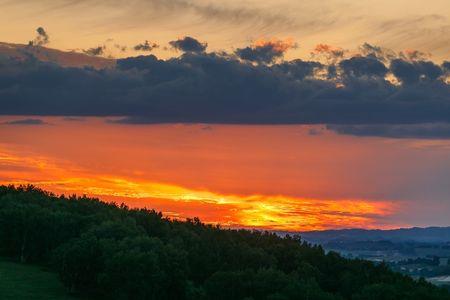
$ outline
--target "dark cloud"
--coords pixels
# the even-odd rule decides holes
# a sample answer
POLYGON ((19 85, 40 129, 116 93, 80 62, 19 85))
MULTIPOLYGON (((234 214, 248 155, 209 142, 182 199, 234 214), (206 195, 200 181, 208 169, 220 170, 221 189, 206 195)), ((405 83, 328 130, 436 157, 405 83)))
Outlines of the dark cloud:
POLYGON ((386 124, 342 125, 328 125, 326 129, 332 130, 340 134, 345 134, 349 135, 362 136, 388 137, 393 138, 409 138, 432 139, 450 139, 450 123, 427 123, 425 124, 386 124))
POLYGON ((149 52, 153 50, 154 48, 158 48, 159 46, 158 44, 149 42, 147 39, 145 42, 138 44, 133 47, 135 51, 140 51, 149 52))
POLYGON ((43 27, 38 27, 36 30, 37 34, 38 34, 36 38, 28 43, 29 46, 42 46, 47 44, 50 42, 48 33, 47 33, 43 27))
POLYGON ((37 119, 29 118, 27 119, 23 119, 10 121, 2 123, 4 125, 47 125, 48 123, 40 119, 37 119))
POLYGON ((285 41, 281 40, 261 40, 256 42, 251 46, 243 48, 238 48, 235 53, 240 59, 260 63, 273 63, 277 58, 282 58, 287 50, 297 46, 293 42, 289 40, 285 41))
POLYGON ((415 84, 421 81, 434 81, 438 78, 443 75, 443 69, 437 65, 430 61, 417 61, 411 62, 400 59, 396 59, 391 62, 390 68, 393 74, 405 84, 415 84))
POLYGON ((443 61, 442 68, 446 73, 450 73, 450 61, 445 61, 444 63, 443 61))
POLYGON ((377 59, 373 57, 353 57, 346 60, 341 61, 339 64, 345 75, 350 76, 354 76, 358 77, 365 76, 371 76, 384 77, 388 71, 385 65, 377 59))
POLYGON ((187 36, 186 37, 173 41, 169 42, 170 46, 172 46, 174 49, 186 52, 198 53, 203 52, 206 50, 208 44, 199 42, 197 39, 187 36))
POLYGON ((96 47, 95 47, 83 50, 84 53, 91 56, 100 56, 104 54, 106 49, 106 46, 104 45, 96 47))
POLYGON ((305 61, 298 59, 295 60, 282 62, 283 63, 276 64, 271 67, 272 70, 291 78, 297 80, 302 80, 308 77, 313 77, 315 72, 316 71, 325 67, 321 63, 313 61, 305 61))
POLYGON ((450 88, 441 75, 444 67, 431 62, 396 60, 386 67, 373 56, 342 59, 338 65, 329 66, 318 62, 298 60, 269 64, 249 64, 229 53, 197 53, 190 51, 177 58, 162 60, 153 55, 135 57, 117 60, 116 66, 108 69, 78 68, 66 68, 53 64, 31 60, 3 62, 0 68, 0 114, 7 115, 113 116, 122 117, 114 122, 131 123, 157 123, 170 122, 193 123, 289 124, 399 124, 450 123, 450 88), (403 84, 392 83, 384 78, 384 74, 394 73, 403 84), (335 70, 332 78, 316 75, 328 71, 335 70))

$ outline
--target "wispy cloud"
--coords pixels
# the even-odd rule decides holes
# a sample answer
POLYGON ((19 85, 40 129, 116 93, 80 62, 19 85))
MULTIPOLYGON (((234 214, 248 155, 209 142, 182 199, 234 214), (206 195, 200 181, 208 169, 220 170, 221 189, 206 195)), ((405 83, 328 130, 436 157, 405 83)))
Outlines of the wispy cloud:
POLYGON ((146 40, 142 43, 140 43, 134 46, 133 49, 136 51, 140 51, 149 52, 156 48, 159 48, 159 45, 155 43, 150 42, 147 40, 146 40))
POLYGON ((28 118, 26 119, 21 119, 9 121, 1 123, 1 124, 6 125, 46 125, 50 124, 40 119, 28 118))
POLYGON ((378 137, 424 139, 450 139, 450 123, 429 123, 427 124, 375 124, 353 125, 328 125, 327 128, 341 134, 345 134, 359 136, 373 136, 378 137))
POLYGON ((90 48, 83 50, 84 53, 91 56, 100 56, 104 54, 106 47, 107 46, 101 45, 103 46, 99 46, 90 48))

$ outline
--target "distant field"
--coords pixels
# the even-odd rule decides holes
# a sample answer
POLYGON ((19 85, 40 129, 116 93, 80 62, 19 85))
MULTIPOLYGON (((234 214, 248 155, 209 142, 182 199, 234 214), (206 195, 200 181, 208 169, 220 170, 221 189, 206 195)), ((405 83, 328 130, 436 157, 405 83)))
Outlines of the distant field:
POLYGON ((39 267, 26 265, 0 260, 0 299, 3 300, 57 300, 73 300, 77 298, 67 296, 66 291, 61 283, 58 279, 56 274, 51 273, 44 271, 39 267))

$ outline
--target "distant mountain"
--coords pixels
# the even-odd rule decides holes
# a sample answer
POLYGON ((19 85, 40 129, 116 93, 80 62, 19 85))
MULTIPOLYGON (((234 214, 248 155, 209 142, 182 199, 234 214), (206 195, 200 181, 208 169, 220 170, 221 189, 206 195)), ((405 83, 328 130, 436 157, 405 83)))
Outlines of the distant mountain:
POLYGON ((324 243, 335 241, 380 241, 403 242, 409 242, 443 243, 450 242, 450 227, 432 227, 422 228, 414 227, 412 228, 406 228, 390 230, 376 230, 354 229, 332 230, 316 231, 300 232, 301 237, 310 242, 323 244, 324 243))
POLYGON ((116 62, 115 59, 111 59, 94 56, 90 56, 85 54, 72 51, 68 52, 39 46, 32 46, 21 44, 13 44, 0 42, 0 63, 2 56, 19 60, 23 60, 28 57, 32 56, 41 61, 49 62, 53 62, 65 67, 80 67, 89 66, 100 69, 114 66, 116 62))

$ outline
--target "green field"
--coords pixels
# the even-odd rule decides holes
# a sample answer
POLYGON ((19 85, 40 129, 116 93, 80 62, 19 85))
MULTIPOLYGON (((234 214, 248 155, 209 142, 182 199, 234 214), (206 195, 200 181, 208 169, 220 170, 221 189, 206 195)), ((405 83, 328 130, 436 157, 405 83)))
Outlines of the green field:
POLYGON ((0 300, 19 300, 23 299, 38 300, 72 300, 77 299, 67 295, 66 291, 56 274, 48 272, 37 266, 33 266, 10 262, 4 260, 0 260, 0 300))

